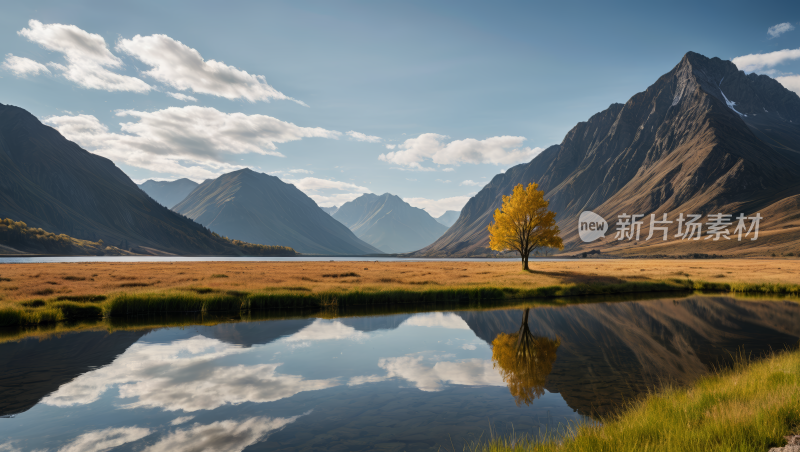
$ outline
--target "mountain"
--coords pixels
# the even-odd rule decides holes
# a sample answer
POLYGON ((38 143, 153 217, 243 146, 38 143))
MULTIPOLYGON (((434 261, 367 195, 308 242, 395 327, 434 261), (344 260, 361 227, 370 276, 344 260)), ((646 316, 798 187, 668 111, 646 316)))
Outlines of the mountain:
POLYGON ((335 214, 338 210, 339 208, 336 206, 332 206, 330 207, 320 207, 322 210, 330 215, 331 215, 335 214))
POLYGON ((206 228, 170 210, 153 200, 108 159, 88 152, 66 139, 54 129, 43 124, 35 117, 21 108, 0 104, 0 217, 25 222, 29 227, 40 228, 55 234, 65 234, 78 239, 94 241, 102 240, 106 244, 142 253, 159 254, 243 254, 238 248, 226 240, 214 236, 206 228))
POLYGON ((437 222, 449 228, 451 226, 456 222, 460 214, 460 211, 449 210, 440 216, 435 218, 437 222))
POLYGON ((365 194, 354 200, 343 204, 333 216, 337 220, 352 230, 358 238, 387 253, 404 253, 418 250, 432 243, 446 231, 447 227, 439 223, 425 211, 411 206, 395 195, 386 193, 380 196, 373 194, 365 194))
POLYGON ((597 248, 628 255, 677 254, 708 252, 759 256, 779 250, 800 250, 800 158, 800 97, 767 76, 741 73, 733 63, 690 52, 669 72, 624 104, 615 104, 574 127, 559 145, 550 146, 529 163, 518 165, 497 176, 466 204, 457 222, 439 240, 417 254, 429 256, 464 256, 488 252, 488 227, 495 209, 501 206, 503 195, 510 194, 515 185, 537 182, 555 211, 567 252, 597 248), (707 215, 717 213, 754 215, 758 211, 762 217, 759 240, 643 241, 648 234, 650 214, 671 219, 670 236, 676 234, 678 213, 707 215), (578 214, 589 209, 606 219, 610 230, 601 240, 584 245, 577 236, 578 214), (623 213, 646 215, 640 242, 614 240, 616 217, 623 213))
POLYGON ((170 208, 174 206, 180 202, 200 184, 185 178, 172 181, 160 181, 148 180, 138 186, 152 198, 164 206, 170 208))
POLYGON ((293 185, 285 183, 276 177, 246 169, 242 169, 211 180, 206 180, 172 209, 202 224, 218 234, 234 239, 265 245, 279 244, 292 247, 298 252, 313 254, 349 255, 381 254, 381 251, 361 241, 346 227, 321 210, 314 201, 293 185))

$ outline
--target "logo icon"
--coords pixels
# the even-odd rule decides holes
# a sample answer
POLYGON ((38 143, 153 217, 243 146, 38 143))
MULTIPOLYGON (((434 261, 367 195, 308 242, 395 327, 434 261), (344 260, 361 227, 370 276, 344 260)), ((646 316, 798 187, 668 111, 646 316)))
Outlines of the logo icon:
POLYGON ((590 211, 585 211, 580 214, 578 223, 579 235, 582 241, 588 243, 603 237, 608 229, 608 224, 602 217, 597 214, 590 211))

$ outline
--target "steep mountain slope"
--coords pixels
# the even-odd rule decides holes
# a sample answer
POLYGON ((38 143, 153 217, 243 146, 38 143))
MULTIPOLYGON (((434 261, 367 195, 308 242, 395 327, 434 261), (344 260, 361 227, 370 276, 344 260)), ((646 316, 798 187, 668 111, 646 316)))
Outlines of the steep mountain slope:
POLYGON ((173 209, 202 224, 218 234, 234 239, 266 245, 279 244, 289 246, 302 253, 348 255, 380 254, 381 251, 361 241, 346 227, 321 210, 314 201, 294 186, 283 182, 279 178, 244 169, 223 175, 216 179, 205 181, 173 209))
POLYGON ((180 202, 200 184, 185 178, 172 181, 159 181, 149 180, 139 185, 140 188, 152 198, 167 208, 171 208, 180 202))
POLYGON ((456 222, 460 214, 460 211, 447 210, 444 214, 434 219, 438 222, 449 228, 451 226, 456 222))
POLYGON ((424 210, 410 206, 397 196, 386 193, 380 196, 373 194, 365 194, 354 200, 343 204, 333 216, 337 220, 352 230, 358 238, 387 253, 404 253, 418 250, 430 244, 442 235, 447 228, 439 223, 424 210))
MULTIPOLYGON (((625 104, 615 104, 574 127, 559 145, 550 147, 527 164, 518 165, 497 176, 466 204, 459 219, 441 239, 419 253, 428 256, 480 254, 488 250, 488 233, 485 229, 491 221, 493 212, 517 183, 537 182, 554 210, 568 250, 614 247, 615 251, 677 253, 707 248, 732 252, 762 254, 771 249, 800 247, 800 228, 790 222, 800 219, 800 211, 790 208, 800 202, 800 97, 766 76, 746 75, 730 62, 689 52, 677 66, 645 91, 635 95, 625 104), (762 242, 734 242, 644 241, 649 229, 649 221, 642 229, 642 241, 616 242, 613 238, 617 215, 624 213, 662 216, 666 212, 673 221, 681 213, 721 213, 733 214, 762 212, 762 242), (585 246, 577 237, 577 220, 580 212, 591 209, 609 222, 610 232, 605 238, 585 246)), ((677 233, 677 223, 670 225, 670 235, 677 233)))
POLYGON ((330 207, 320 207, 322 210, 330 215, 331 215, 335 214, 338 210, 339 208, 336 206, 332 206, 330 207))
POLYGON ((194 254, 241 254, 238 249, 220 238, 216 238, 202 226, 162 206, 148 196, 108 159, 87 152, 21 108, 0 104, 0 218, 8 218, 58 234, 65 234, 79 239, 96 241, 101 239, 108 245, 121 246, 139 252, 194 254))

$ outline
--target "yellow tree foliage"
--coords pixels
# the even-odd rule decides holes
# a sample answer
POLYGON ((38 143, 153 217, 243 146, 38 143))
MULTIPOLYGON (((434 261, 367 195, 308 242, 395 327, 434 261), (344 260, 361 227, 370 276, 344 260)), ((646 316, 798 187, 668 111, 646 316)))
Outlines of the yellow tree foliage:
POLYGON ((530 253, 539 248, 546 247, 563 249, 563 243, 559 235, 560 231, 555 222, 556 213, 548 210, 549 202, 544 199, 544 192, 538 189, 538 184, 532 183, 525 189, 521 183, 514 187, 512 195, 503 197, 503 203, 501 208, 496 210, 494 214, 494 223, 488 226, 490 237, 490 248, 497 251, 516 250, 521 254, 524 271, 528 269, 528 260, 530 253))
POLYGON ((547 377, 552 370, 560 340, 554 340, 543 337, 538 337, 531 334, 525 321, 519 332, 515 334, 500 333, 492 342, 492 356, 494 367, 499 370, 503 380, 507 385, 518 407, 522 404, 528 405, 544 394, 544 387, 547 377))

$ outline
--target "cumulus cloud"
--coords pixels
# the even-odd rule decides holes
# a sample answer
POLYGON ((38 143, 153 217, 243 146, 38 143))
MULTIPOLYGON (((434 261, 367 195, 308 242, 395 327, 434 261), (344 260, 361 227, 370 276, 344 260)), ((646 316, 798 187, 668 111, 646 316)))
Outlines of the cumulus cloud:
POLYGON ((287 171, 289 173, 296 174, 300 173, 301 174, 313 174, 313 171, 308 170, 304 169, 292 169, 287 171))
POLYGON ((290 100, 306 106, 303 102, 287 96, 268 84, 264 76, 252 74, 215 60, 204 60, 198 51, 166 35, 158 34, 149 36, 136 35, 131 39, 120 39, 115 48, 134 57, 151 67, 145 74, 180 91, 190 90, 196 93, 207 94, 232 99, 245 99, 249 101, 290 100))
POLYGON ((456 196, 452 197, 439 199, 420 198, 422 197, 410 198, 403 198, 404 201, 413 206, 424 209, 435 218, 440 216, 448 210, 460 211, 472 196, 456 196))
POLYGON ((453 168, 445 168, 441 171, 446 172, 452 172, 456 170, 453 168))
POLYGON ((166 411, 178 411, 191 412, 214 409, 227 404, 236 405, 247 402, 264 403, 284 399, 301 392, 328 388, 338 385, 337 379, 307 380, 297 375, 288 375, 277 372, 280 363, 226 366, 219 359, 242 353, 245 349, 201 336, 166 344, 138 343, 133 345, 109 365, 79 376, 42 400, 47 405, 62 407, 89 404, 99 399, 101 395, 113 387, 117 387, 120 398, 134 400, 120 406, 124 408, 160 408, 166 411))
POLYGON ((353 183, 313 177, 306 177, 301 179, 282 179, 286 182, 294 185, 315 201, 320 206, 327 207, 342 204, 353 200, 365 193, 371 192, 367 187, 359 186, 353 183))
POLYGON ((501 136, 488 138, 484 140, 468 139, 445 142, 447 136, 431 133, 426 133, 414 138, 409 139, 397 146, 400 150, 379 155, 380 160, 399 165, 417 169, 426 169, 421 164, 426 160, 430 160, 434 163, 441 165, 471 163, 512 164, 531 160, 543 150, 542 148, 522 148, 525 137, 501 136))
POLYGON ((168 95, 178 100, 179 100, 187 102, 191 101, 192 102, 196 102, 197 100, 195 97, 188 95, 180 93, 167 92, 167 96, 168 95))
POLYGON ((109 51, 103 37, 97 34, 89 33, 73 25, 56 24, 44 24, 36 20, 30 20, 28 24, 29 28, 24 28, 17 33, 46 49, 62 53, 67 63, 66 65, 55 63, 49 64, 52 68, 62 71, 62 75, 69 80, 85 88, 98 89, 109 91, 129 91, 142 93, 151 90, 151 86, 137 78, 114 73, 108 68, 122 68, 123 62, 109 51))
POLYGON ((265 115, 248 115, 241 113, 225 113, 209 107, 186 106, 169 108, 152 112, 125 110, 117 112, 118 117, 134 118, 133 122, 121 123, 122 133, 113 133, 95 117, 90 115, 56 116, 45 118, 44 122, 56 128, 62 135, 95 153, 125 164, 171 175, 199 179, 214 178, 225 172, 237 170, 242 167, 225 161, 234 155, 251 153, 284 157, 277 149, 276 143, 284 143, 310 137, 337 139, 342 133, 321 128, 303 127, 265 115))
POLYGON ((506 386, 502 379, 490 360, 475 359, 452 362, 447 361, 439 362, 432 366, 424 365, 422 356, 406 356, 393 358, 383 358, 379 360, 378 366, 387 371, 387 378, 398 377, 406 380, 413 384, 419 389, 426 392, 440 391, 445 384, 451 384, 471 386, 506 386))
POLYGON ((31 75, 35 76, 44 73, 51 74, 50 70, 45 65, 28 58, 14 56, 13 54, 9 53, 2 65, 3 68, 12 72, 16 77, 25 77, 31 75))
POLYGON ((800 59, 800 48, 796 49, 787 49, 761 54, 750 54, 734 58, 732 61, 740 70, 747 72, 754 72, 764 70, 786 62, 791 60, 800 59))
POLYGON ((98 452, 107 451, 124 444, 138 440, 151 434, 150 430, 146 428, 130 427, 124 427, 120 428, 109 428, 101 430, 90 431, 79 436, 74 440, 59 449, 58 452, 98 452))
POLYGON ((341 340, 345 339, 358 340, 366 339, 369 335, 350 326, 345 325, 339 321, 335 321, 323 319, 316 319, 313 323, 307 326, 295 333, 285 339, 288 342, 322 341, 329 340, 341 340))
POLYGON ((793 30, 794 26, 787 22, 781 23, 773 26, 768 29, 767 33, 773 38, 775 38, 786 32, 793 30))
POLYGON ((346 133, 348 136, 357 141, 377 143, 383 140, 380 137, 376 136, 370 136, 363 133, 358 132, 350 130, 346 133))
POLYGON ((417 314, 403 322, 404 325, 430 327, 435 327, 453 329, 470 330, 470 329, 466 322, 458 315, 452 313, 448 313, 434 312, 436 313, 417 314))
POLYGON ((240 422, 230 420, 214 422, 206 425, 196 423, 189 428, 176 430, 145 449, 144 452, 182 452, 210 450, 221 452, 239 452, 260 441, 268 434, 282 428, 298 419, 300 415, 288 418, 253 417, 240 422))
POLYGON ((786 88, 800 95, 800 75, 788 75, 784 76, 776 77, 776 80, 780 83, 786 88))
POLYGON ((193 417, 195 416, 182 416, 184 417, 180 417, 173 419, 170 423, 170 425, 175 426, 185 423, 195 418, 193 417))
POLYGON ((394 144, 386 144, 385 147, 390 150, 392 150, 396 148, 398 146, 394 144))
POLYGON ((483 185, 479 182, 477 182, 470 180, 464 180, 458 185, 465 186, 478 186, 483 185))

